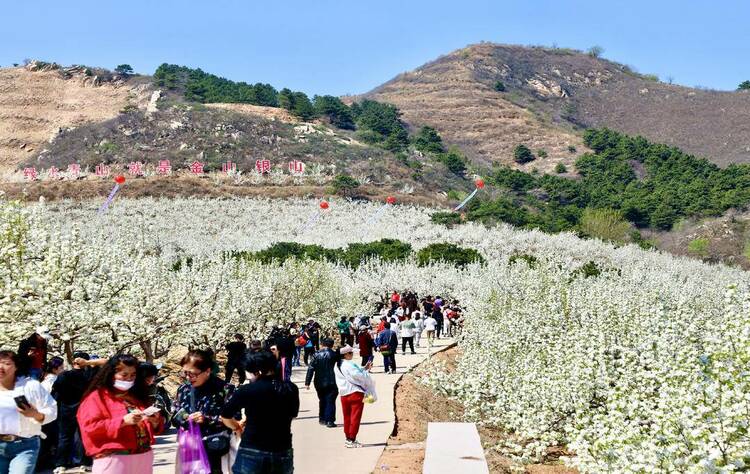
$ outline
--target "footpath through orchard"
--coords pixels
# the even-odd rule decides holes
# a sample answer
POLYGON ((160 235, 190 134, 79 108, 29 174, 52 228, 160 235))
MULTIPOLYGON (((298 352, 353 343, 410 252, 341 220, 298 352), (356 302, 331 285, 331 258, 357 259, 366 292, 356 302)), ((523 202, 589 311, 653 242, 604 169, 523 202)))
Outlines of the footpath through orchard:
MULTIPOLYGON (((358 441, 363 444, 363 448, 348 448, 344 447, 343 420, 340 402, 337 398, 337 428, 328 428, 318 424, 318 399, 313 386, 308 391, 303 388, 306 367, 294 367, 292 380, 300 387, 300 414, 292 423, 294 458, 294 469, 296 474, 312 474, 338 472, 345 472, 349 474, 371 473, 380 470, 381 466, 376 466, 393 428, 395 419, 393 402, 394 398, 394 387, 401 375, 424 360, 427 355, 426 341, 423 337, 422 347, 418 348, 416 355, 402 355, 399 351, 396 357, 398 370, 396 375, 383 374, 382 356, 376 353, 372 375, 375 379, 378 396, 378 402, 365 405, 358 441)), ((155 464, 154 473, 159 474, 173 474, 175 471, 176 435, 172 432, 159 438, 155 451, 155 464)), ((434 353, 452 343, 448 338, 436 341, 430 352, 434 353)), ((361 361, 357 357, 355 352, 355 361, 361 361)), ((383 466, 383 470, 387 470, 387 466, 383 466)))

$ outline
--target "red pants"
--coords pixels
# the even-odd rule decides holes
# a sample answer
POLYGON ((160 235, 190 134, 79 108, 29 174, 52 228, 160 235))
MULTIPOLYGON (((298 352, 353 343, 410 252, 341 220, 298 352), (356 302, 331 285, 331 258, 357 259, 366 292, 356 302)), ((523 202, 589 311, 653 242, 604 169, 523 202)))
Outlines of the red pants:
POLYGON ((365 395, 361 392, 355 392, 348 395, 340 397, 342 406, 344 422, 344 432, 347 440, 355 440, 359 430, 364 405, 363 400, 365 395))

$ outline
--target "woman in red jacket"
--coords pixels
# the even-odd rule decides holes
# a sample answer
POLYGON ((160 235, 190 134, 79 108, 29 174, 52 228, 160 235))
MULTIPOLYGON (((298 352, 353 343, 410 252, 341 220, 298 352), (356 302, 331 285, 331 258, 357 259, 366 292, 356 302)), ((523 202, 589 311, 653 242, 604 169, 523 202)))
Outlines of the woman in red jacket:
POLYGON ((111 474, 152 473, 154 456, 150 446, 154 443, 154 434, 163 431, 163 420, 158 411, 150 416, 143 412, 147 406, 147 390, 144 380, 136 376, 139 363, 138 359, 131 355, 115 355, 103 366, 92 382, 78 409, 77 417, 86 454, 94 458, 92 469, 93 473, 111 474))

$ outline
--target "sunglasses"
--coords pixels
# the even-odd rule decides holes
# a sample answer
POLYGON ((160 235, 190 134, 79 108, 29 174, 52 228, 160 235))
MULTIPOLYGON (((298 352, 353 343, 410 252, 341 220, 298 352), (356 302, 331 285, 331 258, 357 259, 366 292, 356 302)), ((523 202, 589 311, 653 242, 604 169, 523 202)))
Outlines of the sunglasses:
POLYGON ((181 374, 183 377, 191 380, 196 378, 202 374, 207 371, 196 372, 198 373, 187 371, 182 371, 181 374))

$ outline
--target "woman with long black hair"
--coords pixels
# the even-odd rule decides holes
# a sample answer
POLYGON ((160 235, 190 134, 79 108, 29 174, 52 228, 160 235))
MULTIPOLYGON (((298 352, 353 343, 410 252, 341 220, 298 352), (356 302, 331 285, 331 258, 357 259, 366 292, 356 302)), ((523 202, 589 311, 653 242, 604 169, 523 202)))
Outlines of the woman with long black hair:
POLYGON ((92 470, 94 474, 113 474, 152 473, 154 456, 151 446, 154 442, 154 436, 163 430, 164 421, 158 410, 153 413, 148 408, 148 391, 144 378, 137 375, 139 360, 131 355, 122 354, 111 357, 93 379, 76 414, 81 430, 82 441, 87 454, 94 459, 92 470))

